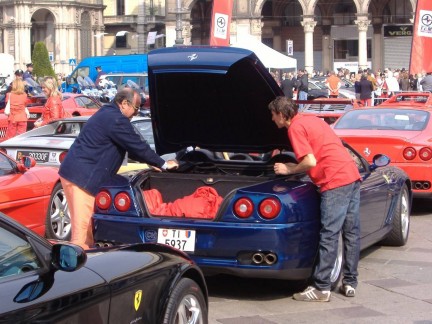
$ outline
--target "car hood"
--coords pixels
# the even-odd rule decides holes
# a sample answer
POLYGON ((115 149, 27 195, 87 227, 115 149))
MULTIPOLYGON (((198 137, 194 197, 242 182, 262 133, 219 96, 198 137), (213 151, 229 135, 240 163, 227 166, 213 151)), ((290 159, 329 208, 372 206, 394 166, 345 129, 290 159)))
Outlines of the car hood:
POLYGON ((188 146, 204 148, 215 151, 254 152, 266 152, 276 149, 292 149, 285 129, 278 129, 272 120, 268 105, 275 97, 283 94, 276 82, 254 53, 245 49, 226 47, 194 46, 181 46, 154 50, 148 54, 148 69, 152 119, 156 150, 159 155, 178 151, 188 146))

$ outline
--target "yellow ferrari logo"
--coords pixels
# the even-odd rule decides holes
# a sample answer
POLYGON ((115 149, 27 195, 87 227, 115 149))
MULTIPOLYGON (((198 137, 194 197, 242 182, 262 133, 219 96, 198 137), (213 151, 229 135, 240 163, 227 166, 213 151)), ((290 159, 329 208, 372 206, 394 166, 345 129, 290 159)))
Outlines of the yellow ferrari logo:
POLYGON ((134 301, 134 306, 136 311, 138 310, 142 299, 142 290, 139 290, 135 292, 134 301))

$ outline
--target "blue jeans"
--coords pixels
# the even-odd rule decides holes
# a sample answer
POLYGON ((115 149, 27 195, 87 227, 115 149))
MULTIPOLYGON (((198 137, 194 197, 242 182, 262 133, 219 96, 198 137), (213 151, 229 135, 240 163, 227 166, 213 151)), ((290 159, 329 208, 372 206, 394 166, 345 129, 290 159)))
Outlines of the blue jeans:
POLYGON ((343 283, 351 286, 357 288, 358 267, 360 248, 360 217, 359 213, 360 203, 360 180, 347 185, 325 191, 321 195, 321 224, 319 250, 319 259, 315 269, 313 277, 315 287, 322 291, 331 289, 330 275, 336 261, 339 235, 342 230, 344 253, 343 283))
MULTIPOLYGON (((298 100, 307 100, 308 94, 307 92, 303 91, 299 91, 298 96, 298 100)), ((299 104, 299 108, 303 108, 303 104, 299 104)))

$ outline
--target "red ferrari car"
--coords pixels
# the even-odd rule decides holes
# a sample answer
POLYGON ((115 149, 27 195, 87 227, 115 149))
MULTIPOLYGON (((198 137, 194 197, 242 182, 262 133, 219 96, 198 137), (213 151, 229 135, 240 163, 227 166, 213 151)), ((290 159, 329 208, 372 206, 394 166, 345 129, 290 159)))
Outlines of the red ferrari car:
POLYGON ((53 239, 69 240, 71 232, 70 218, 65 196, 60 182, 57 168, 35 166, 36 162, 31 157, 22 157, 19 162, 12 159, 0 150, 0 211, 13 218, 42 236, 53 239))
POLYGON ((358 108, 359 106, 357 101, 352 99, 338 98, 319 98, 319 99, 304 101, 297 100, 297 104, 301 104, 301 108, 299 108, 299 113, 309 115, 311 114, 320 118, 327 122, 328 124, 332 124, 341 116, 346 112, 354 108, 358 108))
MULTIPOLYGON (((65 110, 71 116, 88 116, 92 115, 101 107, 101 103, 95 99, 89 96, 83 94, 67 93, 63 93, 63 99, 62 103, 65 110)), ((33 128, 33 125, 36 120, 41 117, 46 99, 45 97, 39 97, 39 99, 32 103, 27 106, 30 113, 30 118, 28 124, 28 129, 33 128)))
MULTIPOLYGON (((370 162, 375 154, 379 152, 383 153, 390 157, 392 165, 400 167, 408 174, 412 182, 414 197, 432 198, 432 146, 431 142, 432 134, 432 107, 425 104, 413 104, 411 100, 401 100, 397 104, 391 99, 390 104, 385 102, 378 106, 353 109, 340 117, 333 127, 337 135, 357 150, 370 162)), ((416 96, 421 96, 417 92, 416 96)))
POLYGON ((387 106, 395 106, 397 107, 403 105, 408 105, 412 107, 417 107, 421 108, 428 107, 432 107, 432 92, 401 92, 389 98, 382 103, 382 105, 387 106))

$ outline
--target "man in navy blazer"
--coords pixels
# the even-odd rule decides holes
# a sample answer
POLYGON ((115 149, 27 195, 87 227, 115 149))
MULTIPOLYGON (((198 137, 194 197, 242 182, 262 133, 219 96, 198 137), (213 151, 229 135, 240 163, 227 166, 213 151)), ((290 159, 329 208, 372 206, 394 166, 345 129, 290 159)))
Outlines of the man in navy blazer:
POLYGON ((101 184, 116 174, 121 166, 127 152, 132 159, 143 162, 160 169, 174 169, 178 167, 177 161, 173 160, 165 161, 151 149, 148 143, 137 133, 130 120, 138 112, 141 100, 140 95, 135 89, 125 88, 117 92, 113 102, 106 104, 89 119, 77 138, 72 145, 60 167, 59 173, 68 204, 71 218, 72 232, 71 242, 87 249, 94 245, 90 221, 93 211, 95 197, 101 184))

